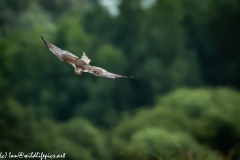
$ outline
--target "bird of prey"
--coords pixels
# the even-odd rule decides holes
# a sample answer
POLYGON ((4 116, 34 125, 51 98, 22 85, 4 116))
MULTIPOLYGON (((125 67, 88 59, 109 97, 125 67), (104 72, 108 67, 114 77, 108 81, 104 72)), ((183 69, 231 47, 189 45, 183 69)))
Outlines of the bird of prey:
POLYGON ((99 67, 89 65, 90 61, 91 61, 86 55, 84 52, 81 58, 79 58, 75 55, 67 51, 61 49, 47 41, 42 37, 41 37, 46 46, 47 46, 52 53, 56 55, 59 59, 72 65, 75 69, 74 71, 76 75, 80 75, 84 72, 88 72, 93 74, 96 76, 104 77, 109 78, 115 79, 118 78, 132 78, 134 77, 128 76, 124 76, 116 74, 106 71, 106 70, 99 67))

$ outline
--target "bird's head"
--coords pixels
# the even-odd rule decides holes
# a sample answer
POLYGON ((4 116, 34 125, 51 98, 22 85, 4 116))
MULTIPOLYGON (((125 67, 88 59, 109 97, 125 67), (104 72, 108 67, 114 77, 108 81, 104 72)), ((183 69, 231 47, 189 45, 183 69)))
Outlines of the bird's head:
POLYGON ((74 71, 75 74, 77 75, 81 75, 83 72, 83 70, 78 68, 77 67, 74 71))

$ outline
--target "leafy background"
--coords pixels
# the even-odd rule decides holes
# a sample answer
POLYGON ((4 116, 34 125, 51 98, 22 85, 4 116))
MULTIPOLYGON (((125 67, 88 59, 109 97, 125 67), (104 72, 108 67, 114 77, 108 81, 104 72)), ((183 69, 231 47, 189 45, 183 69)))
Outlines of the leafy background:
POLYGON ((179 160, 190 159, 223 160, 240 159, 240 73, 240 50, 239 46, 240 38, 240 0, 203 0, 152 0, 150 4, 148 0, 129 0, 113 1, 117 3, 115 15, 111 13, 102 5, 104 1, 90 0, 70 0, 66 1, 48 0, 27 0, 23 1, 7 0, 0 0, 0 141, 0 152, 41 152, 55 154, 66 153, 66 159, 73 160, 134 160, 150 160, 154 159, 179 160), (41 36, 63 49, 70 51, 80 57, 84 51, 92 61, 92 65, 99 66, 115 73, 134 76, 134 80, 116 80, 101 78, 88 74, 76 76, 71 66, 58 60, 44 45, 40 37, 41 36))

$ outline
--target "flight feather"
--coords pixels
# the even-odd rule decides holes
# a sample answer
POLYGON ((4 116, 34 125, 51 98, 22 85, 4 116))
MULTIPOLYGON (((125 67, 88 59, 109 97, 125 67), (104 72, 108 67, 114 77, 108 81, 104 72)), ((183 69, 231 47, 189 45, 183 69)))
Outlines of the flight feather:
POLYGON ((91 61, 86 55, 83 51, 83 54, 80 60, 76 55, 75 55, 67 51, 61 49, 47 41, 42 37, 41 37, 43 41, 50 51, 55 55, 61 60, 65 62, 69 63, 75 68, 74 72, 76 73, 74 74, 80 75, 84 72, 87 72, 93 74, 97 76, 109 78, 115 79, 118 78, 132 78, 134 77, 128 76, 124 76, 109 72, 102 68, 89 65, 89 64, 91 61))

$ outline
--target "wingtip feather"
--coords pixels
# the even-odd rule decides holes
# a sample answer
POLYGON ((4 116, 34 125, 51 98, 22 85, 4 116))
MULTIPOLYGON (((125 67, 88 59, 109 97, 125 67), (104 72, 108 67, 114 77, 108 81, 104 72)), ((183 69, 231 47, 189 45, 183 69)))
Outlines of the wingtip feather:
POLYGON ((116 77, 121 79, 122 78, 134 79, 133 78, 133 76, 122 76, 120 77, 116 77))
POLYGON ((133 79, 133 76, 125 76, 125 78, 128 78, 133 79))
POLYGON ((46 40, 41 36, 41 38, 47 47, 49 48, 49 47, 46 40))

